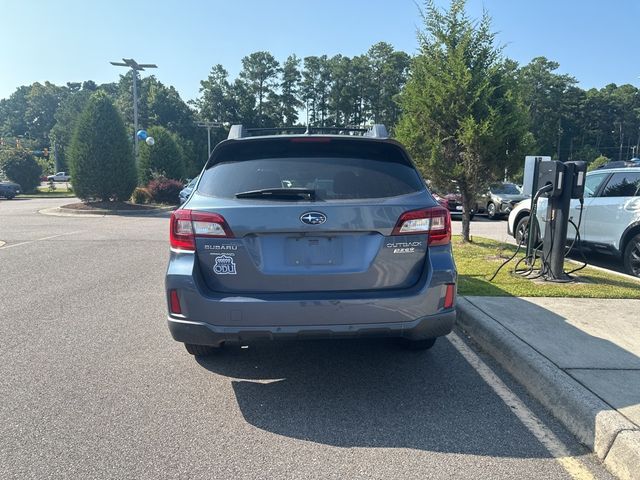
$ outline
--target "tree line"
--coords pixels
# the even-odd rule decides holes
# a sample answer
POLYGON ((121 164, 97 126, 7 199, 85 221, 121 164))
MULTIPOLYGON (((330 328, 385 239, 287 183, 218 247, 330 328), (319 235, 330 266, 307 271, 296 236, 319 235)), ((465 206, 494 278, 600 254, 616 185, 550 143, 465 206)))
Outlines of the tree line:
MULTIPOLYGON (((223 65, 215 65, 206 79, 202 80, 198 98, 185 102, 173 86, 166 86, 153 75, 138 80, 140 128, 163 127, 173 136, 183 156, 185 176, 190 177, 198 173, 207 157, 206 131, 196 126, 198 121, 208 121, 223 124, 222 128, 212 130, 214 143, 225 138, 230 124, 241 123, 248 127, 302 126, 308 124, 315 126, 349 125, 358 126, 373 122, 393 125, 397 122, 400 112, 396 99, 406 80, 410 63, 410 55, 395 50, 391 45, 381 42, 372 46, 367 53, 352 58, 341 55, 330 57, 325 55, 300 58, 293 54, 280 64, 271 53, 262 51, 252 53, 242 59, 242 69, 236 79, 231 80, 223 65)), ((115 104, 133 138, 132 72, 128 72, 116 82, 99 85, 92 81, 70 82, 62 86, 47 82, 18 87, 10 97, 0 100, 0 147, 10 148, 18 144, 35 151, 49 150, 52 160, 40 159, 45 169, 52 170, 54 156, 60 169, 66 169, 68 151, 77 121, 93 93, 102 92, 115 104)))
POLYGON ((311 56, 301 59, 294 55, 289 56, 281 65, 269 52, 255 52, 242 59, 242 70, 236 79, 231 81, 225 68, 219 64, 213 67, 207 79, 201 82, 200 97, 193 103, 202 119, 216 122, 241 123, 248 126, 269 127, 292 126, 300 124, 315 126, 360 126, 369 123, 384 123, 391 126, 397 122, 400 114, 397 97, 406 81, 411 59, 407 53, 395 50, 389 43, 381 42, 372 46, 366 54, 353 57, 338 55, 332 56, 311 56))

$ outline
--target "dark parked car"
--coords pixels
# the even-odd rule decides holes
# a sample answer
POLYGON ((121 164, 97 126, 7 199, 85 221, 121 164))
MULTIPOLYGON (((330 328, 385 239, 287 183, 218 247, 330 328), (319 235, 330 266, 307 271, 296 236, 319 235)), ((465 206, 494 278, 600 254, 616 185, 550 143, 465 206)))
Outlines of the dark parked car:
POLYGON ((179 195, 179 199, 180 203, 181 204, 185 203, 189 197, 198 180, 199 176, 196 176, 196 177, 187 182, 187 183, 184 188, 180 191, 179 195))
POLYGON ((364 135, 325 135, 323 128, 307 134, 255 136, 240 126, 233 126, 227 139, 215 147, 194 190, 186 203, 172 213, 170 224, 170 257, 165 281, 169 328, 174 339, 184 343, 188 352, 195 355, 210 354, 227 341, 242 342, 256 338, 356 337, 370 335, 398 337, 410 348, 430 348, 438 337, 450 333, 455 317, 456 271, 451 248, 450 213, 434 199, 402 145, 388 138, 384 126, 376 125, 364 135))
POLYGON ((504 182, 490 185, 489 189, 482 197, 482 202, 481 211, 485 211, 489 219, 497 219, 507 216, 515 206, 519 202, 530 197, 523 194, 516 184, 504 182))
MULTIPOLYGON (((462 217, 463 211, 462 196, 457 190, 450 193, 434 193, 433 195, 436 200, 443 206, 448 209, 452 217, 462 217)), ((473 219, 474 215, 478 212, 478 204, 476 201, 472 210, 470 213, 470 219, 473 219)))
POLYGON ((4 197, 8 199, 13 199, 17 195, 21 193, 21 186, 16 183, 8 181, 2 181, 0 184, 0 197, 4 197))

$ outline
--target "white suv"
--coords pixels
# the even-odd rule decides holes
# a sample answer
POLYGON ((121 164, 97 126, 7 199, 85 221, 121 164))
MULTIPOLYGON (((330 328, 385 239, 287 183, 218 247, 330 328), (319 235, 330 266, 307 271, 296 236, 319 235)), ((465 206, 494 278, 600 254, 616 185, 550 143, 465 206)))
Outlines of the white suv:
MULTIPOLYGON (((621 258, 627 273, 640 277, 640 167, 628 167, 624 168, 605 168, 587 172, 584 197, 584 207, 580 227, 582 246, 592 250, 613 254, 621 258)), ((508 233, 520 242, 527 231, 531 204, 531 200, 526 200, 517 204, 508 217, 508 233)), ((538 221, 540 229, 540 235, 544 236, 547 199, 542 197, 538 202, 538 221)), ((578 225, 581 207, 579 201, 574 199, 571 203, 570 219, 578 225)), ((575 236, 575 228, 569 225, 568 237, 571 241, 575 236)))

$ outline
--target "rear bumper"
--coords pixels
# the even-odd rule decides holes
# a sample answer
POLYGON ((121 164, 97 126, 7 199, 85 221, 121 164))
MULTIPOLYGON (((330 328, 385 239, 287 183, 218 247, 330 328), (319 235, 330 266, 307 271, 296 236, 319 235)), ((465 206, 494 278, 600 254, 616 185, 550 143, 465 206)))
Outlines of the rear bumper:
POLYGON ((445 335, 450 332, 455 318, 455 309, 444 309, 447 284, 456 284, 457 276, 450 245, 429 248, 428 263, 419 282, 412 288, 400 291, 332 292, 235 295, 208 291, 201 277, 193 254, 172 252, 165 282, 168 304, 170 290, 176 290, 181 306, 181 315, 169 314, 169 328, 176 341, 205 345, 216 345, 222 342, 250 338, 364 336, 372 335, 429 338, 445 335))
POLYGON ((452 310, 435 315, 424 317, 411 322, 363 324, 331 325, 262 326, 258 327, 238 327, 216 326, 201 322, 196 322, 169 317, 168 322, 169 330, 176 341, 193 344, 216 346, 228 341, 239 342, 260 339, 273 339, 338 338, 351 338, 376 336, 389 337, 400 337, 415 340, 438 337, 448 334, 452 329, 455 319, 455 310, 452 310))

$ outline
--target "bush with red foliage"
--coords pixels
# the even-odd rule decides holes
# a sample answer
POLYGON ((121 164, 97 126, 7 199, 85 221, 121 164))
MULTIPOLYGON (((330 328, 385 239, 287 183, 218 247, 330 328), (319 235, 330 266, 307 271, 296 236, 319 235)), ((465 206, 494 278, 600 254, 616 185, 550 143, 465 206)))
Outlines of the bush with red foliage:
POLYGON ((179 181, 160 176, 155 178, 148 183, 147 189, 154 203, 158 203, 175 205, 179 204, 179 193, 184 187, 183 183, 179 181))

